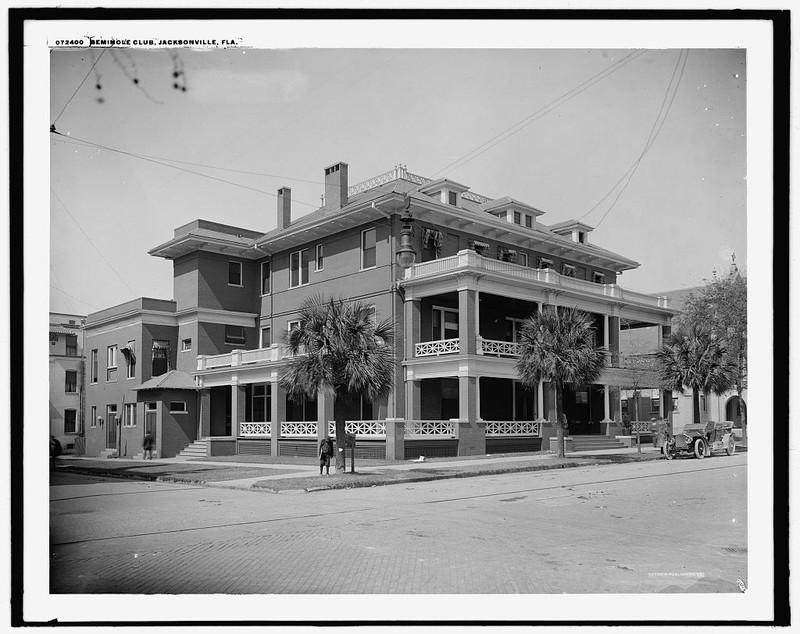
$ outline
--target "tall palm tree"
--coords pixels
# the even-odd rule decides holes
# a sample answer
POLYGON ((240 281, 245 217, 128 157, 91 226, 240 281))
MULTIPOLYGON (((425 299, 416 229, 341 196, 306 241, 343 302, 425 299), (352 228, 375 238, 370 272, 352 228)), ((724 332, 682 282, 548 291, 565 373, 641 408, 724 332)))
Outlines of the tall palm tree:
POLYGON ((564 457, 564 430, 562 422, 563 408, 563 389, 566 383, 589 384, 595 382, 600 376, 604 368, 605 352, 594 345, 594 333, 590 316, 577 308, 558 308, 548 306, 540 313, 534 314, 525 321, 521 335, 521 351, 516 366, 523 387, 534 391, 539 381, 552 382, 556 388, 556 404, 558 457, 564 457))
POLYGON ((686 323, 676 328, 665 341, 657 353, 661 377, 667 389, 682 393, 687 389, 691 389, 693 398, 693 423, 700 423, 700 410, 699 395, 712 393, 720 395, 734 387, 736 370, 735 364, 728 354, 725 341, 704 324, 686 323))
MULTIPOLYGON (((389 319, 376 324, 374 309, 357 302, 315 296, 305 301, 300 310, 300 327, 287 334, 286 343, 292 357, 279 382, 290 398, 298 402, 305 396, 315 398, 320 390, 329 394, 334 398, 334 414, 337 444, 342 447, 345 437, 345 421, 344 408, 335 406, 355 401, 362 396, 372 402, 389 395, 394 383, 395 363, 392 344, 393 325, 389 319)), ((345 472, 345 452, 336 451, 336 474, 345 472)))

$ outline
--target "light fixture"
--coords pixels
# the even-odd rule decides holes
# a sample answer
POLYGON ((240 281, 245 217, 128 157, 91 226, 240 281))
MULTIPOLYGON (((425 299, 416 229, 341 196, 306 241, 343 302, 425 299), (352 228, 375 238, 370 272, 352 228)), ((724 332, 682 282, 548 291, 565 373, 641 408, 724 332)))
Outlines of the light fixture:
POLYGON ((412 224, 414 221, 410 209, 411 198, 407 193, 404 198, 404 215, 399 219, 402 224, 400 234, 400 246, 396 254, 397 264, 404 269, 408 269, 413 266, 415 262, 416 254, 411 244, 411 238, 413 231, 412 224))

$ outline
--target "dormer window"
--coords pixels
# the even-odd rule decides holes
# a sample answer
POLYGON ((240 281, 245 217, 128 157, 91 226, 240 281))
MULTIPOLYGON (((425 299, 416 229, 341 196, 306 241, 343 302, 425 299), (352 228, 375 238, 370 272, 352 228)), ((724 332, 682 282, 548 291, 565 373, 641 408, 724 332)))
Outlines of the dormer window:
POLYGON ((554 266, 554 262, 550 259, 542 257, 538 257, 537 262, 537 268, 542 269, 552 269, 554 266))
POLYGON ((448 202, 450 205, 457 206, 458 200, 458 193, 453 191, 448 191, 448 202))
POLYGON ((576 276, 576 267, 572 265, 566 264, 562 264, 561 270, 561 274, 566 277, 570 277, 575 278, 576 276))
POLYGON ((603 273, 595 271, 592 275, 592 281, 597 284, 604 284, 605 282, 605 276, 603 273))
POLYGON ((522 220, 522 216, 520 212, 514 210, 513 215, 513 222, 518 225, 521 225, 522 220))
POLYGON ((578 242, 581 243, 585 243, 585 236, 586 238, 585 232, 581 231, 577 231, 578 242))

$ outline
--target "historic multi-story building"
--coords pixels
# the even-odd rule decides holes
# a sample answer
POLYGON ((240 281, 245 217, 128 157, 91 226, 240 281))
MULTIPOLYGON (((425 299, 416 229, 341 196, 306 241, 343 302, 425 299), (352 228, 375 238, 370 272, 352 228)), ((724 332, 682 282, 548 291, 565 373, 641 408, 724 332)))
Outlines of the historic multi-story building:
MULTIPOLYGON (((287 359, 283 343, 285 333, 298 325, 298 310, 308 297, 343 297, 373 306, 379 319, 389 317, 395 324, 396 381, 392 394, 381 402, 351 404, 345 414, 362 455, 401 459, 416 455, 447 455, 537 450, 554 431, 555 397, 548 383, 531 393, 521 387, 515 369, 518 334, 525 318, 547 305, 577 306, 594 316, 597 344, 610 352, 608 366, 597 384, 570 387, 564 401, 570 435, 614 434, 620 414, 620 390, 629 384, 631 370, 619 353, 620 328, 656 326, 657 340, 669 331, 672 312, 666 299, 623 289, 616 283, 619 274, 639 264, 595 245, 590 238, 592 227, 576 221, 544 225, 541 210, 507 196, 495 200, 472 192, 468 186, 447 179, 433 180, 412 175, 403 166, 352 187, 348 185, 348 164, 338 163, 326 168, 324 206, 292 222, 291 188, 277 190, 277 227, 265 234, 199 219, 176 229, 173 238, 151 250, 149 254, 174 261, 174 302, 144 299, 88 316, 87 346, 101 363, 89 388, 90 404, 108 418, 127 408, 149 407, 163 414, 185 402, 185 418, 158 416, 155 420, 160 456, 172 455, 196 437, 207 455, 258 453, 277 455, 315 455, 317 439, 332 433, 333 403, 323 395, 299 404, 288 400, 278 381, 287 359), (108 378, 114 345, 121 355, 130 338, 142 353, 127 392, 121 377, 108 378), (155 358, 167 348, 170 364, 155 369, 155 358), (401 249, 401 241, 414 226, 409 245, 401 249), (157 324, 164 329, 159 335, 148 333, 157 324)), ((107 431, 96 433, 90 447, 114 450, 107 431)), ((127 424, 140 439, 144 431, 134 413, 127 424)), ((661 397, 658 414, 663 416, 673 400, 661 397)), ((126 454, 115 435, 116 451, 126 454)))
POLYGON ((84 419, 84 376, 83 333, 82 328, 86 316, 60 313, 50 313, 49 336, 50 345, 49 368, 49 376, 50 434, 59 440, 64 450, 70 452, 75 451, 76 441, 81 437, 84 419))

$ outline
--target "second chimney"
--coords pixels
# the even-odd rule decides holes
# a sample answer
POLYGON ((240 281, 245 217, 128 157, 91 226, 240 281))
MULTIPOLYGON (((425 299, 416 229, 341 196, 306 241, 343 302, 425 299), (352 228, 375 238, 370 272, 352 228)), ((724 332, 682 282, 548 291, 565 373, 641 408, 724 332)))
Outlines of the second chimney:
POLYGON ((339 162, 325 169, 325 209, 339 209, 347 204, 348 198, 348 163, 339 162))
POLYGON ((291 188, 287 187, 281 187, 277 193, 277 229, 283 229, 289 226, 291 222, 291 188))

